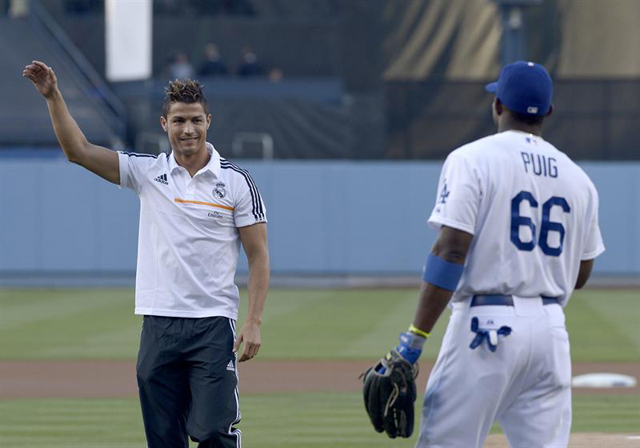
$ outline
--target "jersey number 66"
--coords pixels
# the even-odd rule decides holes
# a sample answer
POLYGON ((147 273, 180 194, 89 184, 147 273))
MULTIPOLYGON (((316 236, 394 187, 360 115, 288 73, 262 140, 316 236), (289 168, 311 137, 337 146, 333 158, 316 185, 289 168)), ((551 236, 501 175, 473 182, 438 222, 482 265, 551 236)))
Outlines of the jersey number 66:
POLYGON ((562 252, 565 233, 565 229, 562 223, 550 221, 550 215, 551 209, 555 206, 561 207, 564 213, 568 213, 572 210, 564 198, 555 196, 546 201, 542 207, 542 218, 539 238, 538 242, 536 238, 536 226, 531 217, 520 216, 520 205, 523 201, 527 201, 532 208, 538 208, 538 203, 530 191, 521 191, 511 200, 511 241, 519 250, 526 251, 532 251, 537 244, 545 255, 558 257, 562 252), (529 227, 532 237, 530 241, 525 242, 521 240, 519 230, 520 226, 524 226, 529 227), (548 243, 549 232, 558 232, 559 236, 559 247, 550 247, 548 243))

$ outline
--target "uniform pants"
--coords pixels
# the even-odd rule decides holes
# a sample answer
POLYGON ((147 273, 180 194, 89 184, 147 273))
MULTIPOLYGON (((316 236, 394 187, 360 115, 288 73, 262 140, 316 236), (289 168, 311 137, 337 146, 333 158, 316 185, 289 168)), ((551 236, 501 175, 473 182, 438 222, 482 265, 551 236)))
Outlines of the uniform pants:
POLYGON ((141 406, 148 448, 188 448, 188 436, 198 443, 200 448, 241 448, 241 432, 232 426, 240 422, 238 383, 236 357, 232 350, 235 338, 235 321, 225 317, 195 318, 182 318, 151 316, 144 316, 140 347, 137 365, 137 376, 141 406))
POLYGON ((515 306, 484 306, 470 307, 468 301, 455 304, 437 361, 428 381, 423 407, 420 436, 416 446, 420 448, 465 448, 482 447, 494 420, 499 422, 512 448, 562 448, 568 445, 571 422, 571 369, 568 337, 562 308, 559 304, 543 305, 539 298, 513 298, 515 306), (496 352, 491 352, 486 342, 472 350, 469 346, 476 335, 471 329, 471 319, 477 316, 480 328, 493 329, 508 326, 513 330, 509 336, 499 336, 496 352))

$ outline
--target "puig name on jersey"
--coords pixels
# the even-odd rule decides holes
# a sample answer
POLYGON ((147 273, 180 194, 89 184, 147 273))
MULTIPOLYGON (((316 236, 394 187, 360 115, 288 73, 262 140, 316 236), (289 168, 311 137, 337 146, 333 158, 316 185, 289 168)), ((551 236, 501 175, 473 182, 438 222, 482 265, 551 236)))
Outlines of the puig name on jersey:
POLYGON ((526 173, 532 173, 538 176, 544 177, 557 178, 558 174, 557 162, 555 158, 529 152, 521 152, 522 159, 524 164, 524 169, 526 173))

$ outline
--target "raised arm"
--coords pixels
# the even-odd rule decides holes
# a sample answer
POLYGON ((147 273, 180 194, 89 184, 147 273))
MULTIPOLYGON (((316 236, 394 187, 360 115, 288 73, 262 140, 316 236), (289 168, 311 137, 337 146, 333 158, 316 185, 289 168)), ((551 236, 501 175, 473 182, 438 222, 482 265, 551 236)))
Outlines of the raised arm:
POLYGON ((92 144, 88 141, 69 112, 57 83, 57 78, 53 70, 42 62, 33 60, 32 64, 27 65, 23 72, 23 76, 31 80, 35 88, 46 100, 55 134, 68 160, 82 166, 109 181, 116 184, 120 183, 118 155, 112 150, 92 144))
POLYGON ((247 257, 249 265, 249 279, 248 284, 249 306, 247 316, 235 344, 234 351, 238 350, 241 343, 244 343, 243 352, 238 361, 242 362, 250 359, 257 355, 261 345, 260 327, 269 285, 269 279, 270 273, 266 223, 258 223, 253 225, 239 228, 240 235, 247 257))

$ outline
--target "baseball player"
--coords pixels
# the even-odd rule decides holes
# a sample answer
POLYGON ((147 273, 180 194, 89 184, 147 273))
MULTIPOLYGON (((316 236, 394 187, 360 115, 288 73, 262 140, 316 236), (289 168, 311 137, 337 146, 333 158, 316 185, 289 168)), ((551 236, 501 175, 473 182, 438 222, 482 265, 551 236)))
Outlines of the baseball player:
POLYGON ((240 422, 237 364, 255 357, 261 345, 260 325, 269 282, 269 267, 265 208, 257 187, 248 172, 225 160, 205 138, 212 119, 201 84, 191 80, 169 82, 160 122, 171 143, 172 154, 154 155, 112 151, 89 143, 67 109, 52 69, 42 62, 35 61, 26 67, 23 73, 46 99, 55 133, 67 158, 115 184, 135 190, 141 201, 136 289, 136 313, 144 316, 137 366, 138 385, 148 448, 188 448, 188 435, 202 448, 241 447, 241 432, 233 426, 240 422), (247 255, 250 271, 248 288, 249 308, 245 323, 236 338, 239 295, 234 279, 241 242, 247 255), (242 342, 244 346, 239 361, 236 354, 242 342))
POLYGON ((583 287, 588 280, 595 258, 605 250, 598 225, 598 194, 588 176, 567 156, 541 137, 543 122, 552 112, 552 80, 542 65, 521 61, 504 66, 497 81, 486 86, 496 96, 491 107, 498 133, 458 148, 447 157, 441 173, 435 206, 427 222, 440 233, 426 261, 419 302, 413 323, 394 351, 412 364, 416 362, 429 333, 447 304, 452 308, 452 315, 434 368, 428 381, 417 447, 481 447, 494 421, 499 421, 512 447, 567 447, 571 423, 571 368, 568 337, 563 310, 574 289, 583 287))

